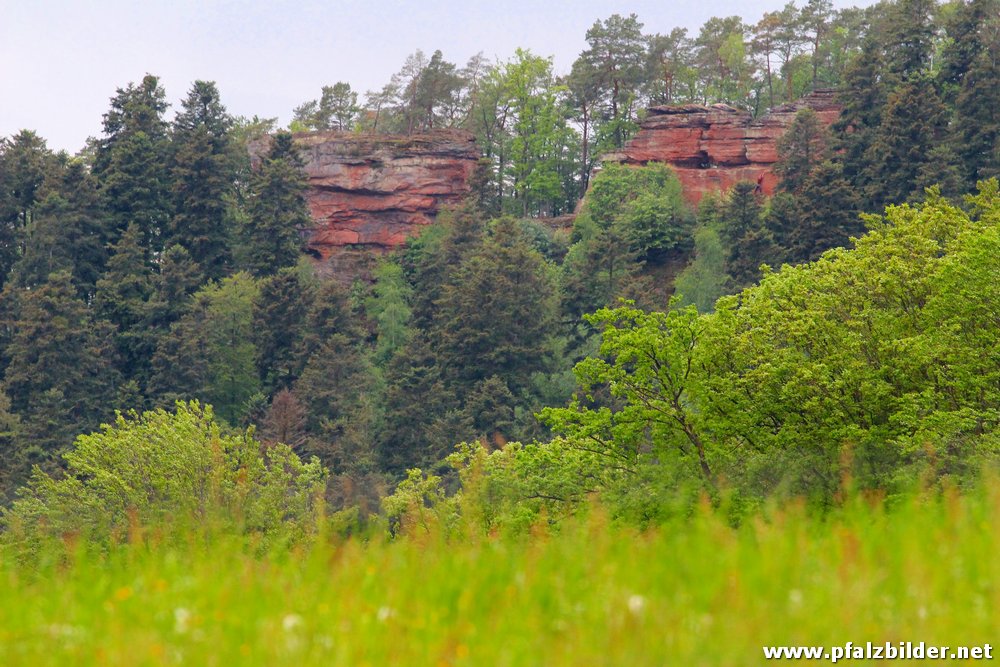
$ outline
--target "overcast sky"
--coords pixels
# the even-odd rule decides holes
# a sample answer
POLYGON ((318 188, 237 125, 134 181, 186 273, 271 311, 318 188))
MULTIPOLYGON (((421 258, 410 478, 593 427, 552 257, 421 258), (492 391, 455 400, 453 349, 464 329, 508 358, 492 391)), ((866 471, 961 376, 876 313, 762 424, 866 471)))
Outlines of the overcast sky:
MULTIPOLYGON (((594 21, 615 14, 637 13, 648 34, 686 26, 693 34, 710 17, 737 14, 754 23, 764 12, 781 8, 785 0, 721 0, 691 2, 674 0, 495 0, 422 0, 416 3, 391 0, 300 0, 292 2, 211 0, 0 0, 0 137, 31 128, 48 140, 50 148, 78 151, 88 136, 100 134, 101 119, 115 90, 150 73, 160 76, 172 106, 168 118, 195 79, 215 80, 229 111, 237 115, 275 117, 286 125, 295 106, 318 96, 322 85, 346 80, 359 92, 382 87, 412 51, 441 49, 446 59, 460 65, 480 50, 489 58, 507 59, 518 46, 554 58, 556 73, 565 73, 585 45, 585 32, 594 21)), ((835 7, 870 4, 870 0, 835 0, 835 7)))

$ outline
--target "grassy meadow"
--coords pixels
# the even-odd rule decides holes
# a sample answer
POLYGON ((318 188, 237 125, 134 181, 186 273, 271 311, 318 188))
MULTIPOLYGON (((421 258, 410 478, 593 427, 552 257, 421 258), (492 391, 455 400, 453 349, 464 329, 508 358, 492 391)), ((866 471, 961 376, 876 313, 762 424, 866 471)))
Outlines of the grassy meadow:
POLYGON ((821 520, 795 505, 767 512, 734 529, 713 509, 645 533, 613 524, 597 508, 584 518, 517 537, 478 537, 472 529, 451 537, 420 527, 397 539, 317 538, 310 547, 262 547, 245 538, 193 531, 184 536, 142 530, 105 552, 68 538, 45 549, 31 562, 21 562, 9 547, 0 566, 0 665, 467 665, 750 665, 763 663, 762 645, 921 641, 952 645, 991 643, 1000 629, 1000 489, 903 502, 891 509, 857 498, 821 520))

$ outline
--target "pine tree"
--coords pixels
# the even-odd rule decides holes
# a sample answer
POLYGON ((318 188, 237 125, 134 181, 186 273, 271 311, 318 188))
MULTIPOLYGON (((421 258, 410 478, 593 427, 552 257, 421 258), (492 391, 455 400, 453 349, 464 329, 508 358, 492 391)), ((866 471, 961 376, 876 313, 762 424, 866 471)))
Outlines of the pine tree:
POLYGON ((140 388, 145 388, 150 372, 150 361, 156 346, 155 332, 147 326, 150 298, 153 292, 153 273, 146 263, 142 243, 142 235, 138 225, 130 224, 113 247, 105 275, 97 282, 97 289, 94 301, 95 311, 100 317, 114 326, 116 331, 115 342, 120 373, 126 380, 135 380, 140 388))
POLYGON ((777 141, 778 160, 774 166, 774 172, 780 178, 779 189, 788 192, 797 192, 812 170, 829 157, 829 142, 828 131, 820 122, 815 112, 807 108, 799 111, 788 129, 777 141))
POLYGON ((824 252, 832 248, 848 246, 850 238, 862 235, 865 229, 860 217, 861 210, 861 199, 856 191, 845 179, 839 164, 827 161, 812 171, 796 197, 799 223, 788 237, 792 261, 798 262, 815 260, 824 252))
POLYGON ((231 258, 230 202, 233 192, 237 163, 230 137, 232 121, 220 101, 218 90, 213 82, 196 81, 182 103, 183 111, 177 115, 172 127, 172 154, 171 169, 174 214, 170 222, 166 245, 178 244, 186 248, 201 269, 204 280, 221 279, 228 271, 231 258))
POLYGON ((375 354, 375 362, 382 367, 405 345, 411 336, 410 322, 412 314, 409 304, 412 292, 404 277, 402 267, 392 262, 383 262, 376 268, 374 275, 376 282, 366 308, 369 317, 376 321, 377 335, 375 354))
POLYGON ((984 18, 980 31, 984 39, 979 52, 972 59, 960 83, 960 88, 955 104, 954 132, 955 138, 953 145, 966 176, 963 190, 970 190, 977 181, 1000 175, 1000 15, 994 6, 992 20, 984 18))
POLYGON ((626 17, 614 14, 604 21, 596 21, 586 33, 588 48, 580 54, 579 58, 592 73, 601 95, 603 123, 599 126, 599 134, 604 138, 601 142, 605 148, 622 148, 635 129, 634 108, 645 71, 646 39, 641 32, 643 25, 634 13, 626 17))
POLYGON ((111 340, 108 326, 92 319, 85 304, 78 299, 69 272, 54 273, 44 285, 20 293, 17 318, 13 325, 13 336, 6 352, 10 360, 5 372, 2 389, 10 399, 11 410, 21 421, 21 448, 36 448, 35 460, 55 461, 62 449, 69 446, 77 434, 94 430, 115 407, 119 378, 114 369, 113 354, 106 341, 111 340))
POLYGON ((22 253, 23 237, 28 227, 32 225, 35 210, 41 199, 43 182, 57 166, 55 158, 47 147, 45 141, 32 131, 24 130, 9 139, 0 139, 0 288, 4 285, 12 269, 22 253))
POLYGON ((263 159, 260 167, 252 176, 246 226, 248 270, 257 277, 272 275, 283 268, 293 266, 297 263, 301 244, 300 235, 312 222, 304 196, 306 184, 301 162, 289 133, 278 133, 274 138, 270 151, 263 159))
POLYGON ((436 303, 438 312, 431 330, 433 344, 445 378, 457 388, 470 388, 476 383, 493 375, 500 376, 515 393, 528 389, 532 373, 545 369, 547 344, 552 334, 552 318, 555 308, 554 282, 544 259, 527 243, 515 220, 507 217, 494 221, 492 232, 479 251, 465 259, 442 289, 436 303))
POLYGON ((741 182, 733 186, 720 210, 720 216, 722 235, 728 247, 726 262, 726 270, 735 288, 743 288, 756 281, 760 274, 759 268, 761 264, 773 262, 775 253, 774 242, 764 223, 763 214, 762 195, 756 192, 756 184, 749 182, 741 182))
POLYGON ((166 121, 162 118, 167 106, 164 92, 157 77, 147 74, 139 85, 131 84, 124 89, 119 89, 111 101, 111 109, 104 116, 104 138, 99 141, 93 167, 100 184, 106 210, 111 219, 115 238, 131 223, 138 225, 142 233, 142 245, 148 251, 157 252, 162 249, 165 229, 171 214, 170 180, 168 163, 169 145, 166 121))
POLYGON ((296 269, 285 269, 275 275, 261 281, 259 295, 253 308, 254 338, 257 354, 256 365, 263 390, 267 394, 290 388, 299 376, 306 361, 302 356, 301 343, 306 327, 307 317, 314 304, 314 287, 301 279, 296 269))
MULTIPOLYGON (((936 85, 929 76, 918 75, 901 84, 889 97, 871 145, 866 153, 867 166, 864 191, 868 201, 878 210, 888 203, 901 203, 922 197, 924 188, 935 183, 924 181, 929 171, 923 167, 931 160, 931 153, 942 144, 946 137, 948 118, 947 110, 936 89, 936 85)), ((937 164, 930 174, 946 165, 937 164)))

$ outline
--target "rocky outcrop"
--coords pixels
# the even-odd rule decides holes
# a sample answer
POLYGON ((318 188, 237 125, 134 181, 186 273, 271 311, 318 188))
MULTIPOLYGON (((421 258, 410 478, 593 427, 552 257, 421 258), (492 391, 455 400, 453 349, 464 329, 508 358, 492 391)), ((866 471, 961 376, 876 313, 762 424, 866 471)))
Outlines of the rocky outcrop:
POLYGON ((777 141, 794 119, 796 113, 803 108, 812 108, 826 125, 832 124, 839 116, 841 109, 835 98, 835 90, 824 89, 816 91, 796 102, 779 106, 755 120, 750 113, 723 104, 664 106, 650 108, 636 135, 622 151, 604 156, 602 161, 641 165, 651 162, 664 162, 674 166, 689 202, 697 204, 706 193, 726 190, 739 181, 747 180, 760 183, 764 192, 771 195, 778 181, 771 168, 777 160, 777 141))
MULTIPOLYGON (((480 156, 471 133, 457 130, 440 130, 411 136, 364 134, 331 131, 295 134, 294 141, 300 151, 308 181, 307 201, 314 221, 313 229, 307 230, 307 248, 320 262, 320 268, 330 273, 359 276, 359 263, 370 263, 372 258, 402 244, 435 218, 442 206, 458 202, 469 189, 469 180, 480 156)), ((266 147, 258 146, 250 149, 259 156, 266 147)))

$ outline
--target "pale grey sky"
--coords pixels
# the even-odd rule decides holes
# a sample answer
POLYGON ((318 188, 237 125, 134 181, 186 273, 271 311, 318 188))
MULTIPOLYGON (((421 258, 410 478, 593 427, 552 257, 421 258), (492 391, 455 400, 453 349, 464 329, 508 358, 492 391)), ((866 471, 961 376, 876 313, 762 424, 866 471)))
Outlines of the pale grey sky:
MULTIPOLYGON (((319 95, 320 87, 343 79, 360 92, 383 86, 408 55, 419 48, 429 55, 436 49, 460 65, 480 50, 489 58, 507 59, 518 46, 554 59, 556 73, 565 73, 585 45, 585 32, 594 21, 615 14, 637 13, 648 34, 686 26, 693 34, 711 16, 739 15, 754 22, 765 12, 781 8, 785 0, 719 0, 696 2, 660 0, 514 0, 487 2, 476 0, 343 0, 280 2, 257 0, 0 0, 0 138, 24 128, 36 130, 53 149, 80 150, 87 136, 100 134, 101 119, 116 88, 141 79, 146 72, 159 75, 174 109, 195 79, 216 80, 226 107, 237 115, 277 117, 283 124, 289 122, 292 108, 319 95)), ((871 4, 871 0, 834 0, 837 7, 871 4)))

